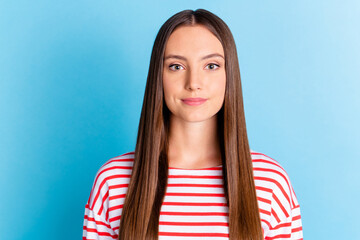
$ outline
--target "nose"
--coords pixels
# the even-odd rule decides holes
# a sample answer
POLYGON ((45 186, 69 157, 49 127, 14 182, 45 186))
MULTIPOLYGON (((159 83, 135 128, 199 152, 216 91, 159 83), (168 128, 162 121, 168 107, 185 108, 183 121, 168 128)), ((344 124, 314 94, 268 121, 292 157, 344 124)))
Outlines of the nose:
POLYGON ((186 84, 185 88, 189 90, 198 90, 202 88, 202 77, 200 73, 198 71, 194 70, 189 70, 187 76, 186 84))

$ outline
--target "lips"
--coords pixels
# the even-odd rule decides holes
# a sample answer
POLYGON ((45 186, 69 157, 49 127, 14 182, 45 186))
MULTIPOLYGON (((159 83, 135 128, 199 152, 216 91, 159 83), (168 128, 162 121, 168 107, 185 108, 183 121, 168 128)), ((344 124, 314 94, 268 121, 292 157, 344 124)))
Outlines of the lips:
POLYGON ((201 98, 186 98, 181 100, 183 101, 183 102, 188 105, 193 106, 201 105, 202 104, 206 101, 207 101, 207 99, 201 98))

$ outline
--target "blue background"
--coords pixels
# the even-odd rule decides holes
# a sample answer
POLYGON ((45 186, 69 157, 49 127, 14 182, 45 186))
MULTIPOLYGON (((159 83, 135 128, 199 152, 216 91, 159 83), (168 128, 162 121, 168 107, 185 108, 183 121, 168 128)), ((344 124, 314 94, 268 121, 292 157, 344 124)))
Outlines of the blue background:
POLYGON ((20 1, 0 1, 0 182, 1 186, 0 209, 0 239, 81 239, 84 209, 97 170, 106 160, 134 149, 137 130, 152 46, 159 27, 171 16, 181 10, 203 8, 214 12, 228 24, 236 41, 239 57, 249 138, 251 148, 275 158, 288 172, 301 207, 305 239, 359 239, 359 198, 360 180, 358 172, 360 156, 359 152, 360 56, 360 1, 307 0, 299 1, 209 1, 132 1, 20 1))

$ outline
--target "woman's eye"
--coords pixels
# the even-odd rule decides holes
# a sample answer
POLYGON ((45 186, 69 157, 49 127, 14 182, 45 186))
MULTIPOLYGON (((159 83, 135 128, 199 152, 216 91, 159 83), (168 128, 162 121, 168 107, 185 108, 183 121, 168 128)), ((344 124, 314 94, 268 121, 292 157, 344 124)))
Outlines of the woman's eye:
POLYGON ((177 64, 173 64, 169 66, 170 69, 174 71, 180 70, 182 67, 182 66, 177 64))
POLYGON ((220 66, 217 64, 211 63, 207 65, 206 68, 212 70, 214 70, 218 68, 220 66))

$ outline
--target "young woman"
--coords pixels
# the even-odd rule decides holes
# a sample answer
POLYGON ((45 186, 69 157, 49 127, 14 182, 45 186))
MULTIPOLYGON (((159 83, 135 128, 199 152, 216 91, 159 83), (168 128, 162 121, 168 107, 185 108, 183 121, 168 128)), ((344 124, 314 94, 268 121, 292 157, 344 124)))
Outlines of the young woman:
POLYGON ((98 171, 85 211, 83 239, 123 239, 128 240, 161 239, 302 239, 302 226, 299 205, 287 174, 278 162, 261 153, 250 150, 246 130, 239 67, 234 39, 227 25, 217 16, 203 9, 181 11, 166 21, 159 31, 154 43, 146 86, 135 151, 110 159, 98 171))

